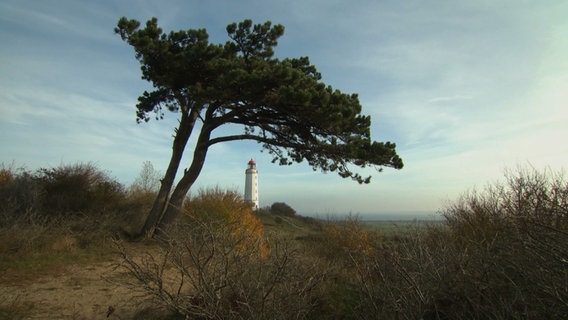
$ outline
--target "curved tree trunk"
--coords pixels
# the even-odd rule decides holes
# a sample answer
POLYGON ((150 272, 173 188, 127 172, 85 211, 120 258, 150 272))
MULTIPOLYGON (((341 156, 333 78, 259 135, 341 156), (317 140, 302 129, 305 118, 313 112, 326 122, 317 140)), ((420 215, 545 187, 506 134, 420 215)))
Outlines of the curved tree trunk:
POLYGON ((181 211, 186 196, 191 187, 197 179, 203 167, 209 146, 208 143, 210 139, 211 129, 203 127, 198 142, 195 149, 192 162, 189 168, 185 170, 183 176, 176 186, 168 202, 168 204, 163 215, 158 224, 156 232, 159 233, 165 230, 170 223, 178 216, 181 211))
POLYGON ((183 153, 192 131, 198 114, 195 110, 190 115, 183 111, 181 118, 173 144, 171 158, 167 169, 163 179, 161 181, 161 185, 151 210, 146 220, 141 233, 150 239, 154 235, 156 227, 159 224, 169 199, 169 195, 173 185, 183 154, 183 153))

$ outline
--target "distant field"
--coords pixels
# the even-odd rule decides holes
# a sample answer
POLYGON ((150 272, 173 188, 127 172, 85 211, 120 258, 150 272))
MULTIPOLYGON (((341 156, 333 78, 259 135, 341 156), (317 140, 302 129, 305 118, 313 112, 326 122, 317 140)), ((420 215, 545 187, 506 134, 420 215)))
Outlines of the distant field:
POLYGON ((440 213, 432 212, 410 212, 408 213, 393 213, 371 214, 361 214, 360 217, 362 221, 412 221, 416 220, 421 221, 439 221, 444 220, 440 213))
POLYGON ((405 221, 405 222, 417 220, 418 221, 440 221, 444 219, 439 213, 433 212, 405 212, 403 213, 351 213, 339 214, 335 213, 329 214, 321 214, 317 213, 313 214, 308 214, 300 213, 300 215, 312 217, 324 220, 332 219, 333 220, 340 220, 344 219, 350 215, 356 217, 361 221, 372 221, 370 222, 379 221, 390 222, 405 221))
POLYGON ((368 230, 380 230, 386 233, 390 233, 403 232, 410 230, 427 226, 440 224, 444 223, 441 219, 435 220, 432 219, 428 220, 421 220, 415 219, 413 220, 394 220, 390 221, 386 220, 366 220, 361 222, 364 227, 368 230))
MULTIPOLYGON (((409 231, 431 225, 438 225, 444 223, 443 217, 440 214, 431 212, 415 212, 411 213, 389 214, 328 214, 324 215, 320 214, 301 214, 296 217, 305 216, 315 218, 316 220, 341 222, 353 218, 359 221, 362 226, 369 231, 379 231, 387 235, 400 234, 404 234, 409 231)), ((270 228, 273 224, 269 215, 268 219, 263 219, 263 223, 270 228)), ((310 227, 305 226, 305 231, 312 232, 310 227)), ((297 233, 293 230, 288 230, 288 233, 297 233)), ((302 221, 297 221, 300 225, 304 225, 302 221)), ((282 224, 279 229, 282 229, 286 224, 282 224)))

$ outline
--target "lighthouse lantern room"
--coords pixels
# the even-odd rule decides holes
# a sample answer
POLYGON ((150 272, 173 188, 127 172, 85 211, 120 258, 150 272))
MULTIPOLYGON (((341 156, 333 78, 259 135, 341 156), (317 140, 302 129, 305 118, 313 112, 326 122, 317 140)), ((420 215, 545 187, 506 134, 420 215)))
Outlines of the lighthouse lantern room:
POLYGON ((249 203, 252 207, 255 210, 259 208, 258 183, 258 172, 256 168, 256 163, 252 158, 248 163, 248 167, 245 172, 246 177, 245 182, 245 192, 244 196, 245 202, 249 203))

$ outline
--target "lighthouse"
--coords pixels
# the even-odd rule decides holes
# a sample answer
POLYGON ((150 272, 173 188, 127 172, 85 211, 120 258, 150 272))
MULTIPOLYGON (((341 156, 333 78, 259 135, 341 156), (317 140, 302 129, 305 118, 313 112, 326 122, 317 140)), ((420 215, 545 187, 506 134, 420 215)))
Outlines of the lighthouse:
POLYGON ((245 182, 245 191, 244 198, 245 202, 249 203, 254 210, 259 208, 258 183, 258 172, 256 168, 256 163, 252 158, 248 163, 248 167, 245 172, 246 177, 245 182))

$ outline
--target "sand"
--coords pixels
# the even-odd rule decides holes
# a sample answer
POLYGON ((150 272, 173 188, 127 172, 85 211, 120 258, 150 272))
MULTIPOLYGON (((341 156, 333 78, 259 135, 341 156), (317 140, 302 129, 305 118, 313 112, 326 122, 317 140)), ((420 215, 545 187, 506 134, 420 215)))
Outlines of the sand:
POLYGON ((117 256, 106 261, 86 264, 68 265, 62 269, 47 275, 42 275, 33 280, 15 276, 0 276, 0 303, 4 310, 14 310, 12 317, 19 319, 125 319, 141 318, 140 311, 151 306, 150 301, 141 292, 134 289, 126 283, 127 276, 124 269, 119 266, 120 258, 117 256))

